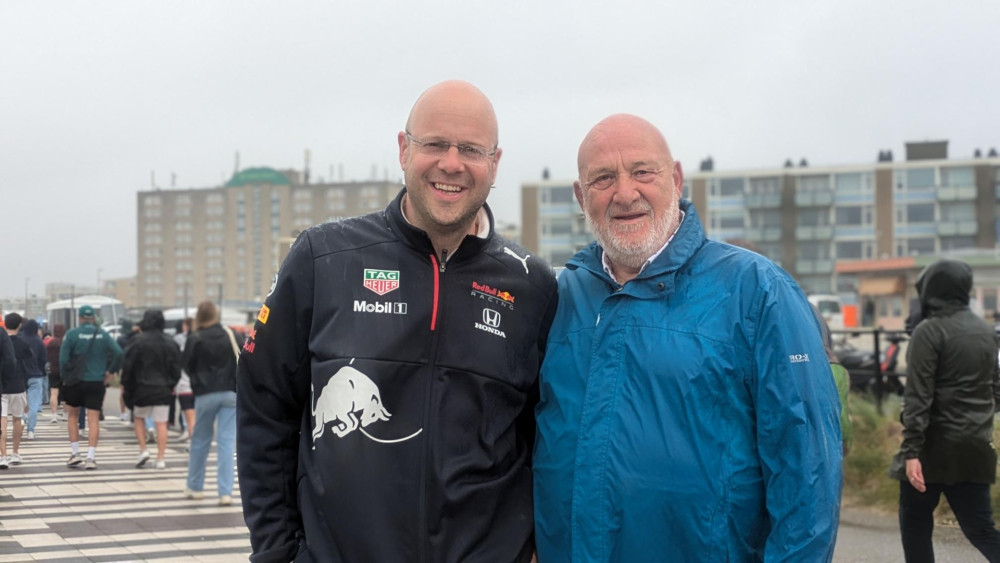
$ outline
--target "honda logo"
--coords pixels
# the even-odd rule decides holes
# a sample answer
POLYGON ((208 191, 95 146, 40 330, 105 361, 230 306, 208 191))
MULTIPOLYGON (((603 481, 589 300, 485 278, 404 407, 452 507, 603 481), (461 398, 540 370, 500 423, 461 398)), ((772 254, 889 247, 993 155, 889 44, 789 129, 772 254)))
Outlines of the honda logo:
POLYGON ((487 308, 483 310, 483 323, 490 327, 497 328, 500 326, 501 316, 499 312, 491 309, 487 308))

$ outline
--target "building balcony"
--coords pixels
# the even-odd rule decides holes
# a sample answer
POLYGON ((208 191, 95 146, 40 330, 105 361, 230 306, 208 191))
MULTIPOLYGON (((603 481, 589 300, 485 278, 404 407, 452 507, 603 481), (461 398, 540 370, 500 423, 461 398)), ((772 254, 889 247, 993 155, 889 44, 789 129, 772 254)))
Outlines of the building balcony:
POLYGON ((834 261, 829 259, 822 259, 820 260, 797 260, 795 263, 796 272, 800 275, 811 274, 828 274, 833 272, 834 268, 834 261))
POLYGON ((799 192, 795 193, 795 203, 797 207, 808 207, 827 206, 832 205, 834 198, 834 192, 829 190, 821 191, 799 192))
POLYGON ((781 194, 777 193, 775 194, 747 194, 745 197, 745 203, 747 208, 776 208, 780 206, 781 202, 781 194))
POLYGON ((820 226, 797 226, 795 232, 796 239, 801 240, 828 240, 833 238, 833 227, 829 225, 822 225, 820 226))
POLYGON ((960 186, 956 187, 938 187, 937 198, 940 201, 968 201, 975 200, 977 191, 975 186, 960 186))
POLYGON ((746 230, 746 237, 752 241, 763 242, 773 242, 780 241, 781 237, 781 227, 765 227, 763 228, 750 228, 746 230))
POLYGON ((952 236, 973 235, 977 234, 978 229, 976 223, 971 221, 965 222, 950 221, 946 222, 942 222, 937 224, 937 234, 940 236, 952 236))

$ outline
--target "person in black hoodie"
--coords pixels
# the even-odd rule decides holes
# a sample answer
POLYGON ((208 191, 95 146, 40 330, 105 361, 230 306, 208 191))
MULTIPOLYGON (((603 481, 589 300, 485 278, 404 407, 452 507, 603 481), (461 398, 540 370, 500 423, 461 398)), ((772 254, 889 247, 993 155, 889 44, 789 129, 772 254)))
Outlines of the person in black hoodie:
POLYGON ((26 394, 27 382, 27 366, 33 361, 31 348, 18 335, 22 327, 22 317, 17 313, 10 313, 3 318, 7 335, 9 335, 14 361, 14 370, 4 370, 2 385, 3 393, 0 397, 0 463, 0 469, 6 469, 11 465, 21 464, 19 450, 22 432, 22 418, 27 412, 28 407, 26 394), (10 458, 6 454, 7 419, 9 415, 13 418, 13 449, 10 458))
POLYGON ((989 561, 1000 562, 1000 532, 994 528, 991 506, 990 485, 995 481, 997 457, 993 444, 994 415, 1000 396, 1000 379, 997 372, 998 349, 994 328, 969 309, 970 293, 973 286, 971 267, 962 261, 944 259, 930 265, 921 273, 916 283, 924 319, 915 326, 908 348, 905 399, 902 413, 903 441, 890 469, 890 476, 900 480, 899 522, 906 561, 934 561, 932 535, 934 524, 934 511, 942 494, 946 497, 965 536, 989 561))
POLYGON ((27 389, 26 394, 28 402, 28 412, 26 413, 27 439, 33 441, 38 417, 42 409, 46 378, 45 367, 47 360, 47 354, 45 346, 39 333, 39 323, 34 319, 26 319, 20 332, 19 337, 28 345, 32 353, 32 360, 26 365, 27 375, 27 389))
POLYGON ((234 478, 233 462, 236 432, 236 388, 237 358, 244 339, 219 323, 219 311, 211 301, 204 301, 198 305, 194 325, 195 330, 186 339, 183 356, 183 366, 189 377, 194 396, 195 418, 196 422, 191 437, 187 484, 185 493, 188 498, 199 499, 203 498, 206 462, 213 436, 213 427, 217 425, 217 483, 220 505, 230 505, 234 478))
POLYGON ((145 418, 152 417, 156 428, 157 454, 155 467, 162 470, 166 467, 164 456, 167 440, 167 422, 170 404, 173 400, 172 390, 180 378, 181 352, 172 338, 164 334, 165 321, 161 310, 147 310, 140 324, 141 333, 134 338, 130 346, 126 349, 121 381, 123 386, 126 406, 133 409, 135 433, 139 443, 140 453, 135 467, 143 467, 150 457, 146 444, 145 418))

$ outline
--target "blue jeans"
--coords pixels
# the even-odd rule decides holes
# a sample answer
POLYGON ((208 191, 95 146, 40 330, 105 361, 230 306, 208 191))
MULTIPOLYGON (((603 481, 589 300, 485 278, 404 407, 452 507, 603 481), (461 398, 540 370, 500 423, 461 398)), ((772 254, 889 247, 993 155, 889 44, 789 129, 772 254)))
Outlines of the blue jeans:
POLYGON ((25 417, 28 432, 34 432, 36 426, 38 415, 42 408, 42 402, 46 377, 29 377, 27 380, 27 390, 28 411, 25 417))
POLYGON ((217 479, 219 496, 231 495, 234 482, 234 451, 236 431, 236 393, 231 391, 221 391, 195 396, 195 427, 191 437, 187 484, 188 489, 194 491, 202 491, 204 487, 206 462, 211 445, 213 434, 213 423, 217 421, 217 479))

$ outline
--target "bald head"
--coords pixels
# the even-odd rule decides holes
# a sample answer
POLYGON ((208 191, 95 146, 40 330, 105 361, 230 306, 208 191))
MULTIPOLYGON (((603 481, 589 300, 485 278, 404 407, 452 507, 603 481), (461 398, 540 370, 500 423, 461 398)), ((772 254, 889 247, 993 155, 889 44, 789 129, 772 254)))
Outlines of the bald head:
POLYGON ((462 121, 479 130, 481 136, 489 139, 483 146, 496 147, 498 140, 498 126, 494 109, 488 98, 477 88, 470 83, 458 80, 451 80, 434 85, 422 93, 414 104, 406 122, 406 130, 418 137, 426 134, 421 128, 424 123, 434 123, 445 117, 458 121, 462 121))
POLYGON ((639 142, 662 154, 668 162, 673 162, 669 147, 663 135, 656 127, 646 120, 637 116, 628 114, 615 114, 604 119, 592 128, 580 145, 578 153, 578 169, 582 180, 585 167, 595 155, 595 153, 609 148, 629 146, 639 142))

